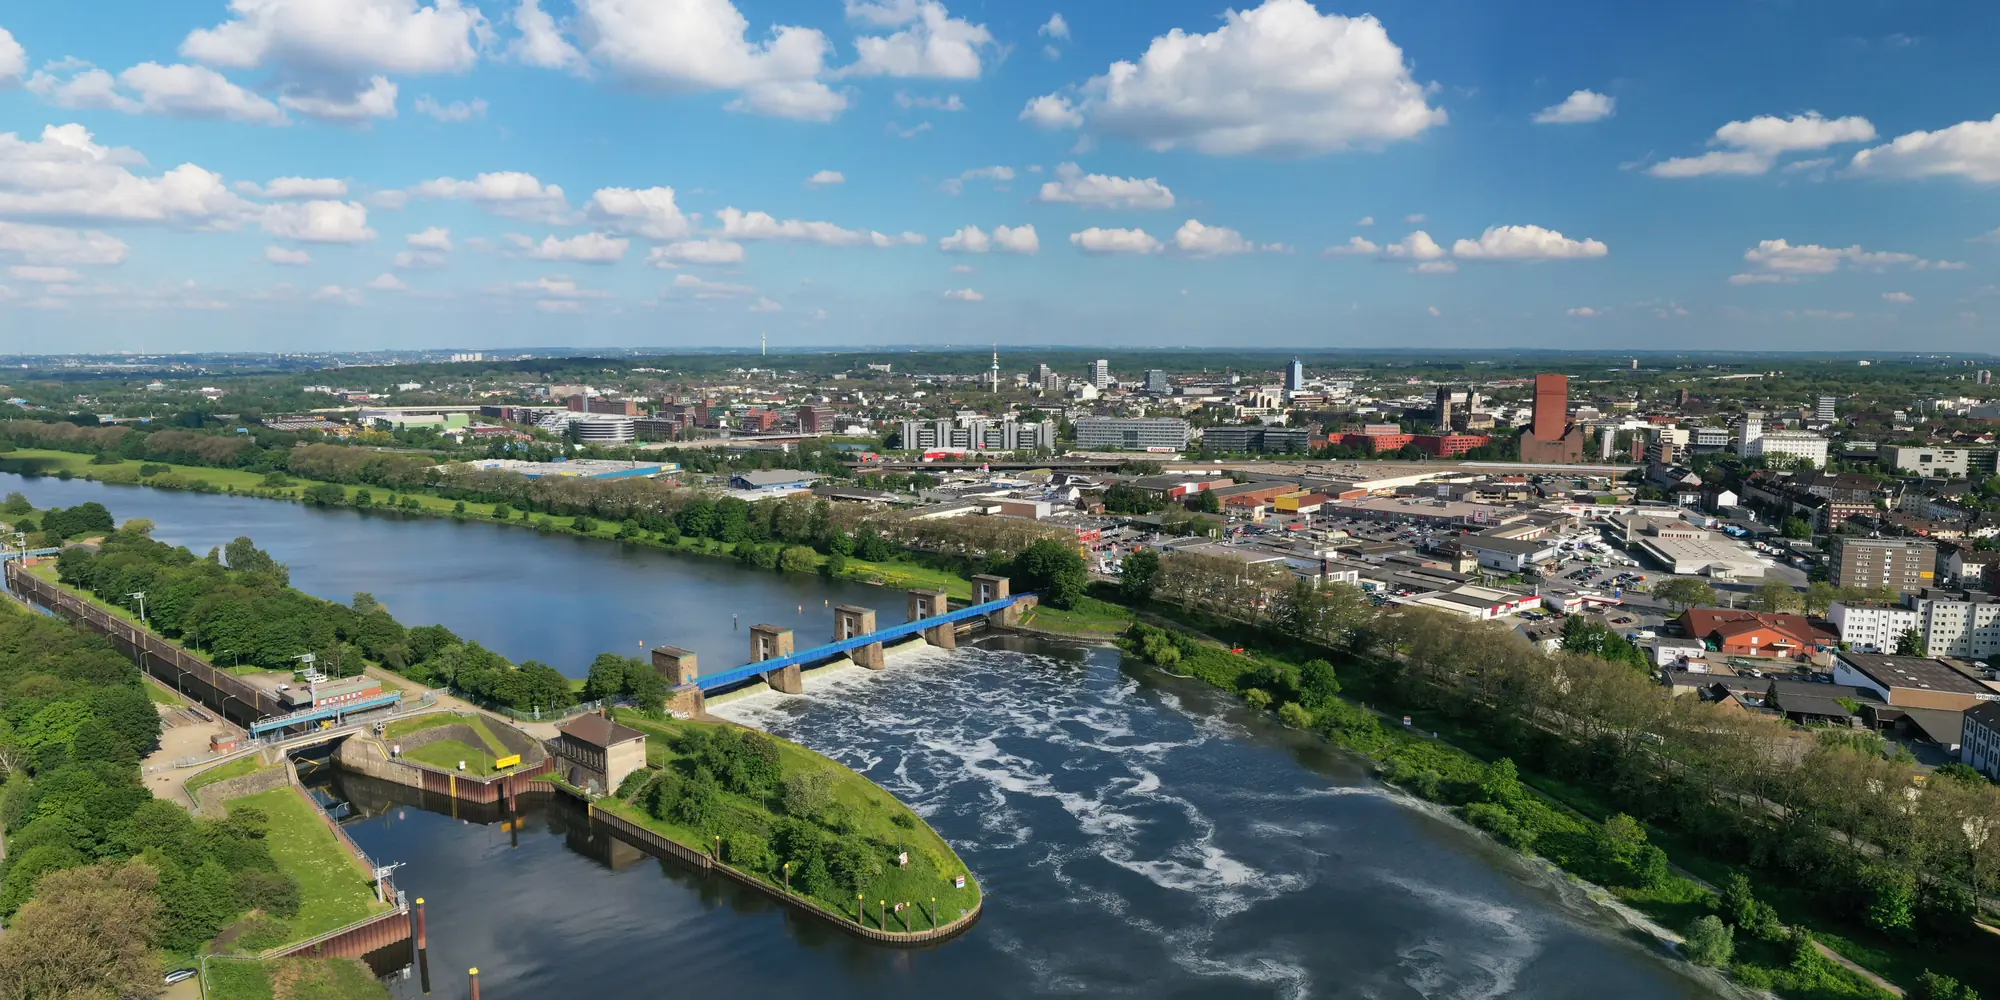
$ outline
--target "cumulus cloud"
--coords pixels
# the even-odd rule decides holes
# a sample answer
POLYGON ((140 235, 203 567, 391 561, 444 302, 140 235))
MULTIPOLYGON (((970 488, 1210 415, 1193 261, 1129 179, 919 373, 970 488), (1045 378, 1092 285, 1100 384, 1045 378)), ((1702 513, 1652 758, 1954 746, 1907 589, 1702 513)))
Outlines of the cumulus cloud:
POLYGON ((508 234, 506 238, 523 256, 539 260, 599 264, 610 264, 622 259, 630 244, 630 240, 603 233, 585 233, 565 239, 549 235, 538 243, 530 237, 519 234, 508 234))
POLYGON ((264 232, 279 238, 321 243, 356 243, 376 239, 376 232, 367 226, 367 208, 359 203, 327 200, 265 206, 260 218, 260 225, 264 232))
POLYGON ((1882 293, 1881 297, 1884 301, 1897 304, 1907 304, 1915 301, 1915 297, 1906 292, 1896 291, 1882 293))
POLYGON ((761 211, 744 212, 730 206, 717 213, 717 219, 721 224, 720 236, 735 240, 772 240, 816 243, 838 246, 868 245, 878 247, 889 247, 903 245, 921 245, 927 241, 922 235, 908 232, 893 236, 873 231, 849 230, 827 222, 790 219, 781 220, 761 211))
POLYGON ((391 72, 410 74, 460 73, 472 68, 478 58, 477 39, 488 25, 476 5, 460 0, 437 0, 422 6, 415 0, 231 0, 232 18, 214 27, 192 31, 181 44, 181 54, 207 64, 242 69, 278 64, 322 71, 391 72))
POLYGON ((805 120, 830 121, 847 108, 847 97, 819 80, 831 42, 819 30, 794 26, 776 26, 761 43, 748 40, 749 22, 729 0, 678 0, 669 4, 648 0, 578 0, 573 32, 584 56, 630 82, 671 94, 735 90, 739 96, 725 105, 728 110, 805 120))
POLYGON ((386 77, 378 75, 371 78, 366 87, 345 96, 302 93, 281 95, 278 103, 285 108, 316 119, 337 123, 356 124, 375 119, 396 118, 399 88, 386 77))
POLYGON ((1181 253, 1196 257, 1211 257, 1232 255, 1260 251, 1279 251, 1286 249, 1280 244, 1266 244, 1261 246, 1247 239, 1238 231, 1224 227, 1206 225, 1194 219, 1188 219, 1176 232, 1173 238, 1174 247, 1181 253))
POLYGON ((1537 123, 1570 124, 1596 122, 1612 116, 1615 110, 1615 98, 1586 89, 1573 91, 1564 101, 1541 110, 1532 119, 1537 123))
POLYGON ((1678 178, 1712 175, 1761 175, 1767 173, 1782 154, 1824 149, 1834 144, 1871 141, 1877 133, 1868 119, 1857 116, 1829 119, 1814 111, 1787 117, 1761 116, 1742 121, 1731 121, 1718 129, 1708 144, 1722 148, 1694 157, 1672 158, 1649 167, 1646 172, 1655 177, 1678 178))
POLYGON ((413 249, 449 252, 453 247, 449 228, 429 227, 419 232, 406 235, 406 244, 413 249))
POLYGON ((399 251, 393 258, 393 265, 400 269, 434 269, 446 267, 450 259, 445 253, 428 250, 399 251))
POLYGON ((955 196, 962 193, 965 180, 987 180, 994 183, 996 190, 1002 189, 1000 186, 1013 181, 1017 175, 1013 168, 1005 165, 996 165, 985 167, 968 169, 956 177, 947 178, 940 186, 947 193, 955 196))
POLYGON ((1058 12, 1051 14, 1050 18, 1038 29, 1038 35, 1054 39, 1067 40, 1071 37, 1070 28, 1062 14, 1058 12))
POLYGON ((605 188, 595 191, 585 210, 589 217, 621 231, 632 232, 651 239, 668 240, 683 238, 692 231, 694 221, 679 209, 674 188, 668 187, 655 187, 646 189, 605 188))
POLYGON ((454 101, 448 104, 441 104, 428 93, 419 97, 412 106, 415 111, 441 122, 452 123, 461 123, 485 116, 489 106, 485 99, 475 98, 469 101, 454 101))
POLYGON ((1322 256, 1353 256, 1374 255, 1380 253, 1382 249, 1379 245, 1360 236, 1353 236, 1346 243, 1328 247, 1322 252, 1322 256))
POLYGON ((1372 216, 1365 216, 1356 222, 1356 226, 1365 227, 1374 225, 1375 221, 1372 216))
POLYGON ((269 263, 288 266, 301 266, 311 264, 313 260, 307 251, 275 245, 268 245, 264 251, 264 257, 269 263))
POLYGON ((382 273, 368 283, 367 287, 374 290, 392 292, 407 291, 407 285, 400 279, 391 273, 382 273))
POLYGON ((1438 259, 1445 255, 1445 250, 1426 231, 1418 230, 1411 233, 1401 240, 1383 247, 1383 252, 1386 256, 1394 258, 1406 258, 1421 261, 1438 259))
POLYGON ((248 195, 276 200, 305 199, 342 199, 349 194, 349 186, 345 180, 336 178, 310 178, 293 176, 275 178, 261 186, 249 181, 238 182, 234 188, 248 195))
POLYGON ((1172 191, 1155 178, 1127 178, 1096 174, 1086 174, 1076 163, 1062 163, 1056 169, 1057 180, 1043 183, 1037 198, 1042 202, 1075 204, 1091 207, 1144 210, 1170 208, 1176 203, 1172 191))
POLYGON ((0 133, 0 215, 12 217, 44 217, 140 223, 161 223, 194 228, 234 228, 258 209, 228 189, 220 175, 188 162, 154 177, 139 176, 128 168, 145 163, 145 158, 132 149, 100 146, 82 125, 47 125, 37 141, 23 141, 17 133, 0 133))
POLYGON ((1751 270, 1731 276, 1728 281, 1733 285, 1794 282, 1801 278, 1829 274, 1845 269, 1859 269, 1879 271, 1906 266, 1913 270, 1941 269, 1952 270, 1962 268, 1964 264, 1945 261, 1930 261, 1908 253, 1888 251, 1868 251, 1857 245, 1841 248, 1812 244, 1794 245, 1783 239, 1763 240, 1743 253, 1743 258, 1751 270))
POLYGON ((1953 176, 1980 183, 2000 182, 2000 114, 1989 120, 1969 120, 1935 131, 1914 131, 1897 137, 1888 143, 1857 152, 1850 163, 1848 170, 1856 175, 1910 178, 1953 176))
POLYGON ((338 285, 329 284, 320 287, 313 292, 310 297, 312 301, 325 302, 346 305, 359 305, 363 299, 357 289, 344 288, 338 285))
POLYGON ((669 268, 681 264, 714 265, 736 264, 744 261, 745 253, 742 244, 722 239, 694 239, 678 241, 653 248, 648 254, 647 263, 658 267, 669 268))
POLYGON ((508 44, 507 53, 522 64, 548 69, 569 70, 582 69, 585 61, 583 55, 565 36, 566 25, 560 25, 554 17, 540 8, 539 0, 521 0, 510 18, 520 35, 508 44))
POLYGON ((0 28, 0 89, 13 85, 26 73, 28 63, 25 48, 4 28, 0 28))
POLYGON ((490 214, 510 219, 556 225, 572 223, 576 220, 560 186, 540 182, 534 175, 521 172, 480 173, 470 181, 444 177, 420 183, 408 192, 418 198, 471 201, 490 214))
POLYGON ((1030 102, 1021 117, 1044 127, 1074 127, 1087 122, 1093 130, 1143 143, 1157 150, 1184 147, 1215 155, 1266 153, 1301 155, 1375 147, 1410 138, 1446 121, 1445 111, 1428 106, 1426 88, 1413 78, 1401 51, 1375 17, 1322 14, 1307 0, 1267 0, 1254 10, 1225 12, 1225 24, 1205 35, 1176 30, 1155 38, 1137 62, 1119 61, 1078 88, 1076 100, 1055 93, 1030 102))
POLYGON ((16 257, 30 264, 55 265, 105 265, 123 263, 130 249, 123 241, 102 232, 75 230, 50 226, 0 221, 0 254, 16 257))
POLYGON ((15 265, 8 270, 14 279, 44 284, 73 284, 83 280, 83 276, 71 268, 63 267, 28 265, 15 265))
POLYGON ((756 288, 746 285, 712 281, 689 274, 680 274, 675 276, 669 287, 673 292, 704 300, 739 298, 756 295, 756 288))
POLYGON ((1010 227, 1002 225, 995 228, 990 235, 976 226, 967 226, 940 240, 939 248, 947 252, 986 253, 992 250, 1023 254, 1033 254, 1039 251, 1039 239, 1033 225, 1010 227))
POLYGON ((914 96, 902 91, 897 91, 893 99, 899 107, 906 109, 924 109, 951 112, 964 111, 966 106, 959 96, 954 93, 942 98, 923 96, 914 96))
POLYGON ((1070 235, 1070 242, 1085 252, 1096 254, 1149 254, 1159 252, 1163 247, 1159 241, 1143 230, 1092 227, 1070 235))
POLYGON ((750 313, 773 313, 783 311, 783 306, 774 300, 764 297, 760 297, 747 308, 750 313))
POLYGON ((216 119, 268 125, 288 125, 288 117, 278 105, 229 81, 224 75, 204 66, 147 62, 123 71, 117 77, 87 64, 72 64, 67 79, 48 69, 36 72, 27 82, 27 88, 48 103, 63 108, 113 110, 128 114, 149 114, 191 119, 216 119))
POLYGON ((807 179, 807 184, 815 187, 844 184, 847 180, 841 172, 832 170, 819 170, 807 179))
POLYGON ((970 303, 975 303, 984 301, 985 296, 978 291, 968 288, 948 290, 942 294, 945 299, 970 303))
POLYGON ((1455 257, 1469 259, 1514 260, 1544 260, 1594 258, 1608 255, 1608 246, 1594 239, 1575 240, 1565 237, 1562 233, 1533 225, 1512 225, 1487 228, 1478 240, 1460 239, 1453 244, 1452 252, 1455 257))
POLYGON ((994 46, 994 38, 985 26, 950 17, 944 5, 936 0, 900 0, 890 3, 850 3, 846 5, 850 17, 883 27, 901 28, 888 36, 862 36, 854 40, 859 60, 841 71, 843 75, 977 79, 982 71, 980 51, 994 46))

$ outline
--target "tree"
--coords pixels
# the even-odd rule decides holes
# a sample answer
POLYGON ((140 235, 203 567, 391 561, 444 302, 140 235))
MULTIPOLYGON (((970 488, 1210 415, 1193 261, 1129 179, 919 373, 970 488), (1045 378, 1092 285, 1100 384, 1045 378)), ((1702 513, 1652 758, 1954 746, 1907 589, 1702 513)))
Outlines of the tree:
POLYGON ((1911 994, 1912 1000, 1981 1000, 1973 989, 1946 975, 1927 970, 1919 977, 1916 990, 1911 994))
POLYGON ((1220 499, 1216 493, 1209 489, 1204 489, 1197 492, 1192 508, 1198 512, 1210 514, 1219 514, 1222 510, 1220 499))
POLYGON ((0 1000, 38 1000, 58 997, 73 1000, 101 1000, 157 994, 161 978, 161 964, 153 949, 157 940, 157 874, 143 862, 107 863, 50 874, 43 880, 40 893, 19 912, 0 941, 0 1000))
POLYGON ((1128 554, 1123 561, 1119 587, 1121 597, 1128 601, 1142 603, 1150 599, 1158 576, 1161 561, 1158 551, 1151 549, 1139 549, 1128 554))
POLYGON ((1073 544, 1054 538, 1042 538, 1024 549, 1013 561, 1012 575, 1023 589, 1039 591, 1043 601, 1058 609, 1072 609, 1085 594, 1088 584, 1088 569, 1082 555, 1073 544))
POLYGON ((1689 927, 1681 949, 1689 961, 1701 966, 1716 967, 1727 966, 1734 953, 1734 939, 1733 930, 1714 915, 1705 915, 1695 919, 1689 927))
POLYGON ((1927 656, 1927 643, 1923 634, 1914 627, 1905 631, 1897 636, 1895 655, 1906 656, 1923 657, 1927 656))
POLYGON ((626 691, 628 674, 625 659, 614 653, 600 653, 591 664, 582 694, 587 701, 621 697, 626 691))
POLYGON ((835 774, 829 769, 822 768, 813 770, 794 772, 783 777, 780 801, 786 814, 802 819, 811 819, 827 808, 832 802, 832 790, 835 774))
POLYGON ((1802 595, 1783 580, 1775 578, 1768 578, 1755 589, 1748 600, 1749 607, 1756 611, 1772 613, 1793 612, 1800 610, 1802 606, 1802 595))
POLYGON ((1712 585, 1700 580, 1689 578, 1673 578, 1654 585, 1653 592, 1655 597, 1678 610, 1684 610, 1691 607, 1713 606, 1717 600, 1717 593, 1712 585))
POLYGON ((1785 520, 1781 527, 1782 535, 1788 539, 1809 539, 1812 533, 1810 523, 1799 517, 1792 517, 1785 520))

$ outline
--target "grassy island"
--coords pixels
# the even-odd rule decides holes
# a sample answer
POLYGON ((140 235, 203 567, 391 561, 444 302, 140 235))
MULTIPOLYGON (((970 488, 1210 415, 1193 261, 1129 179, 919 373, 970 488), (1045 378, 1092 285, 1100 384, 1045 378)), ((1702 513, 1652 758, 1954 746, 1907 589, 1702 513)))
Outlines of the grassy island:
POLYGON ((855 920, 857 898, 866 902, 864 923, 891 931, 922 931, 975 911, 981 898, 979 884, 952 848, 905 804, 863 776, 807 748, 755 731, 720 723, 624 717, 620 721, 648 734, 648 768, 629 777, 615 796, 600 800, 595 806, 700 852, 719 855, 724 863, 825 909, 855 920), (954 878, 965 875, 965 888, 955 888, 954 878), (912 905, 899 914, 894 909, 899 902, 912 905))

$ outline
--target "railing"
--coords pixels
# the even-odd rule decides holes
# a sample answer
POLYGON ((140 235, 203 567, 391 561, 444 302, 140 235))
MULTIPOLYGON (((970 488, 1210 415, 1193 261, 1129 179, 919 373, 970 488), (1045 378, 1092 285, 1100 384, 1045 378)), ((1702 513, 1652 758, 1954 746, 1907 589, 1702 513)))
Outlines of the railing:
POLYGON ((248 729, 252 736, 258 736, 265 732, 319 719, 338 719, 349 712, 358 713, 376 710, 399 703, 402 697, 400 690, 349 704, 320 706, 257 720, 248 729))
POLYGON ((1027 593, 994 600, 815 647, 785 656, 756 662, 711 675, 698 677, 695 683, 705 691, 747 680, 784 667, 828 659, 845 652, 917 634, 931 628, 989 614, 1009 608, 1022 599, 1037 595, 1027 593))

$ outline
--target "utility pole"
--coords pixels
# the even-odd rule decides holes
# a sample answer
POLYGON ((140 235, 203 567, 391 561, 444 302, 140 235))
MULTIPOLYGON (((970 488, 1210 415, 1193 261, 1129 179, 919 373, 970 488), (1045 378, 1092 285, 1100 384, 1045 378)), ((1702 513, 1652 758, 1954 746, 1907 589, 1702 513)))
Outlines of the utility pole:
POLYGON ((126 596, 131 599, 136 599, 138 606, 138 616, 142 624, 146 619, 144 606, 145 592, 132 592, 126 596))

